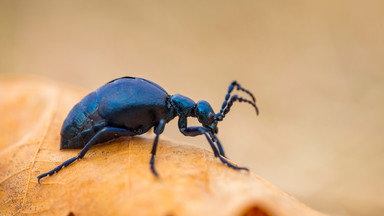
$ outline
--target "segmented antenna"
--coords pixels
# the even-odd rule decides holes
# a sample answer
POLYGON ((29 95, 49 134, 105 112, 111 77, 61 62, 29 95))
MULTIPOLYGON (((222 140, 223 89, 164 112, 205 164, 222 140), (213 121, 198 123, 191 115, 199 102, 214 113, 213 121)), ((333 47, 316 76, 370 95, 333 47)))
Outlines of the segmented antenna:
POLYGON ((234 101, 245 102, 251 104, 256 110, 257 116, 259 112, 255 102, 256 101, 254 95, 249 91, 241 87, 241 86, 237 81, 233 81, 230 85, 228 89, 228 91, 225 97, 225 99, 222 105, 220 112, 216 115, 216 119, 220 121, 222 120, 229 111, 231 106, 232 106, 234 101), (245 99, 236 95, 233 95, 230 100, 229 100, 231 92, 232 92, 235 86, 238 88, 236 89, 244 92, 251 96, 252 100, 252 101, 245 99))
POLYGON ((237 87, 237 91, 238 90, 245 92, 249 95, 251 96, 252 100, 255 104, 255 101, 256 103, 254 95, 249 91, 241 87, 241 86, 237 81, 233 81, 230 85, 228 90, 228 94, 229 92, 230 94, 235 86, 237 87))
POLYGON ((233 95, 229 101, 226 107, 223 111, 218 114, 217 115, 217 120, 221 121, 230 110, 231 107, 235 101, 244 102, 251 104, 255 109, 256 111, 257 116, 259 113, 258 106, 257 108, 256 104, 249 100, 245 99, 241 97, 236 96, 238 95, 233 95))

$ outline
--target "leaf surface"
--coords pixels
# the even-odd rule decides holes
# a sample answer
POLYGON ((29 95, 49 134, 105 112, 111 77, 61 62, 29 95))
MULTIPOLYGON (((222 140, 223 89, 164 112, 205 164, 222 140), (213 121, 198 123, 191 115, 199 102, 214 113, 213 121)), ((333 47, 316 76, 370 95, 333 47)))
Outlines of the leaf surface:
POLYGON ((91 148, 83 159, 75 162, 54 175, 44 178, 38 185, 37 176, 52 169, 68 159, 77 155, 80 150, 59 150, 61 125, 69 111, 87 92, 43 79, 15 77, 2 77, 0 83, 0 215, 265 215, 322 215, 307 207, 262 179, 249 172, 239 172, 225 166, 209 151, 176 141, 171 141, 161 136, 156 158, 156 168, 162 178, 156 179, 150 171, 149 163, 154 134, 133 137, 123 137, 91 148))

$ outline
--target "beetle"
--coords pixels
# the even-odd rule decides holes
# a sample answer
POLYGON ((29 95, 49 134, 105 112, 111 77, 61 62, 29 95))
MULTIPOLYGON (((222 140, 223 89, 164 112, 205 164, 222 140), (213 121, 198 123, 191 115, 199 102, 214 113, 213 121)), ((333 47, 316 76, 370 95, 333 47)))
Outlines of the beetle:
POLYGON ((258 116, 259 110, 255 103, 255 98, 253 94, 242 87, 238 82, 234 81, 230 84, 219 114, 215 114, 211 106, 207 101, 201 100, 196 103, 191 99, 180 94, 170 95, 161 87, 157 84, 146 79, 127 76, 112 80, 84 97, 80 102, 73 107, 64 121, 61 131, 61 142, 60 149, 82 149, 78 155, 64 162, 52 170, 37 177, 39 184, 41 178, 52 175, 77 160, 83 158, 89 149, 93 145, 105 142, 121 136, 133 136, 145 133, 154 127, 155 137, 151 153, 150 168, 153 174, 157 177, 159 176, 155 168, 155 157, 159 136, 164 130, 165 124, 176 117, 179 117, 178 122, 179 131, 186 136, 206 135, 205 136, 213 151, 215 157, 218 157, 222 163, 234 169, 241 170, 249 170, 244 167, 240 167, 229 162, 226 157, 224 151, 220 142, 216 135, 218 132, 217 124, 224 119, 234 102, 245 102, 252 105, 255 109, 258 116), (239 90, 249 94, 253 101, 234 95, 230 96, 235 87, 239 90), (195 117, 203 126, 187 127, 187 117, 195 117))

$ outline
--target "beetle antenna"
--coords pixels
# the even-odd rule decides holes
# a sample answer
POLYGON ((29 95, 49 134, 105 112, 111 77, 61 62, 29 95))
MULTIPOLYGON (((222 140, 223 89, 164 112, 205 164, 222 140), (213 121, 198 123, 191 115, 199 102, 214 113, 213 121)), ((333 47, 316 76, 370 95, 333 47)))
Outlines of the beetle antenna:
MULTIPOLYGON (((235 87, 239 90, 244 92, 251 96, 253 103, 256 101, 254 95, 249 91, 241 87, 241 85, 236 81, 234 81, 229 85, 227 93, 225 97, 225 99, 222 105, 220 112, 218 114, 219 116, 223 113, 225 108, 226 108, 228 104, 228 100, 229 100, 231 95, 230 95, 234 88, 235 87)), ((216 117, 219 119, 220 119, 220 117, 216 117)), ((245 99, 242 100, 246 101, 245 99)))
MULTIPOLYGON (((226 94, 230 94, 233 90, 236 85, 237 90, 243 91, 244 92, 251 96, 253 102, 255 103, 256 101, 254 96, 249 90, 242 88, 240 84, 236 81, 233 81, 230 85, 228 89, 228 93, 226 94)), ((228 100, 227 98, 226 100, 228 100)))
POLYGON ((219 113, 215 116, 216 120, 221 121, 224 119, 225 115, 229 112, 231 107, 235 101, 244 102, 245 102, 252 105, 255 108, 257 116, 259 113, 259 112, 258 108, 255 103, 251 101, 238 96, 236 94, 232 96, 228 103, 223 103, 223 106, 219 113))

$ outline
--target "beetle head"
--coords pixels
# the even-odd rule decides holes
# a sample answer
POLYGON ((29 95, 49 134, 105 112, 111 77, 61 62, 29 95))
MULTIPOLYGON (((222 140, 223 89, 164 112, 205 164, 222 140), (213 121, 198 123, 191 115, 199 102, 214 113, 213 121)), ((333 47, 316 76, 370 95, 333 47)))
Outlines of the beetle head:
POLYGON ((200 123, 206 128, 208 129, 215 134, 218 133, 217 122, 217 121, 215 118, 215 114, 212 108, 208 102, 203 100, 197 102, 195 110, 195 115, 200 123))

